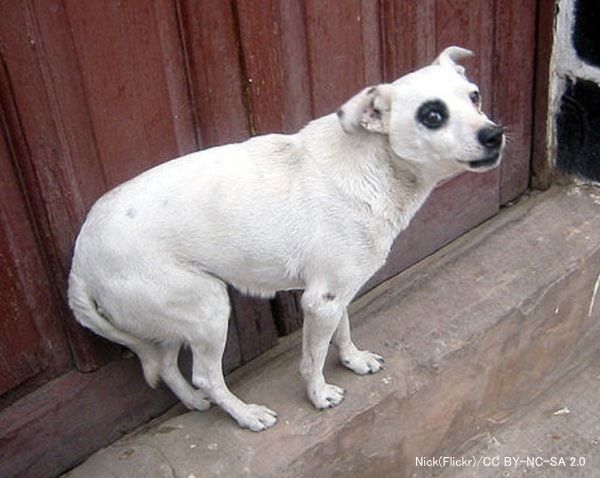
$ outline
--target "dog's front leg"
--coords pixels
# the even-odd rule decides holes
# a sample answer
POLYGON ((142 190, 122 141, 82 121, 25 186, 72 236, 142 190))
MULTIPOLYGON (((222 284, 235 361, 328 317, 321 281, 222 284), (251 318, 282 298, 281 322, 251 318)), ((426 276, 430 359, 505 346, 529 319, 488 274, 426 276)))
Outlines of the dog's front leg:
POLYGON ((333 293, 321 288, 306 289, 301 301, 304 314, 303 337, 303 350, 300 371, 307 384, 307 391, 309 398, 316 408, 320 409, 333 407, 339 404, 343 400, 345 392, 342 388, 325 382, 323 369, 330 341, 343 315, 346 305, 342 305, 333 293))
POLYGON ((379 355, 365 350, 359 350, 352 341, 350 335, 350 325, 347 310, 344 310, 342 317, 333 336, 333 342, 337 349, 339 354, 341 363, 348 368, 358 374, 363 375, 369 373, 378 373, 383 367, 384 358, 379 355))

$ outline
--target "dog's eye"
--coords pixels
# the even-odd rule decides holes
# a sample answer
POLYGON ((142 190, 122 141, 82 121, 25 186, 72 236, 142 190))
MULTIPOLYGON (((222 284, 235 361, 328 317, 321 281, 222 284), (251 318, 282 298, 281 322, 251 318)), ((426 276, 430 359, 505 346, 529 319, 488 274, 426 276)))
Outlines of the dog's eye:
POLYGON ((439 129, 447 121, 449 114, 445 103, 439 100, 432 100, 434 101, 429 101, 421 105, 418 110, 416 116, 418 121, 429 129, 439 129))
POLYGON ((480 94, 478 91, 474 91, 469 94, 469 97, 471 101, 475 106, 479 107, 481 102, 480 94))
POLYGON ((423 120, 428 126, 432 127, 440 124, 443 120, 443 116, 437 111, 430 111, 424 116, 423 120))

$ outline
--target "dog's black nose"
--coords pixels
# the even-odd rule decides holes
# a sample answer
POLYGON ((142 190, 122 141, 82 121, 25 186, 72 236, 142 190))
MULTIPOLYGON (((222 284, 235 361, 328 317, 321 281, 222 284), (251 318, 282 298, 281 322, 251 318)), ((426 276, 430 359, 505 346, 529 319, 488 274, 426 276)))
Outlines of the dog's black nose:
POLYGON ((489 149, 497 149, 501 146, 503 139, 503 128, 500 126, 493 125, 495 126, 486 127, 479 130, 477 137, 479 142, 485 147, 489 149))

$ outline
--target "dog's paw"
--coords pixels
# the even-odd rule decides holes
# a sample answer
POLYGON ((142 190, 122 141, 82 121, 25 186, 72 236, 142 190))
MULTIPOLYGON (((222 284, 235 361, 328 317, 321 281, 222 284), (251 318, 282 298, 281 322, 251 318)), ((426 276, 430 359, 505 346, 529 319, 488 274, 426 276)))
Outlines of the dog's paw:
POLYGON ((264 406, 255 404, 244 404, 243 408, 236 411, 236 416, 234 417, 240 427, 245 428, 257 432, 263 431, 275 425, 277 421, 277 416, 275 412, 264 406))
POLYGON ((383 367, 384 358, 379 355, 365 350, 356 350, 351 353, 345 355, 341 357, 341 363, 346 367, 360 375, 371 374, 379 372, 383 367))
POLYGON ((317 409, 323 409, 335 407, 343 401, 345 393, 345 390, 337 386, 326 383, 309 390, 309 398, 317 409))

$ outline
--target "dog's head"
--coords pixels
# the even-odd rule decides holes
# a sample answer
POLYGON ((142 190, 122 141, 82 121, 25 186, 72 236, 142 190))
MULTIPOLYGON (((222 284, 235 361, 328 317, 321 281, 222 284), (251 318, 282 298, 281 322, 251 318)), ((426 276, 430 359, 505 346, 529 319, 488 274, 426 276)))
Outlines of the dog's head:
POLYGON ((382 84, 364 89, 340 108, 336 113, 345 132, 353 135, 360 131, 388 135, 391 149, 400 157, 414 162, 436 164, 452 162, 464 169, 475 171, 486 171, 496 166, 500 160, 505 141, 502 127, 491 121, 481 110, 481 100, 478 87, 467 79, 464 68, 457 63, 462 59, 471 56, 473 52, 457 47, 447 47, 431 65, 404 76, 390 84, 382 84))

